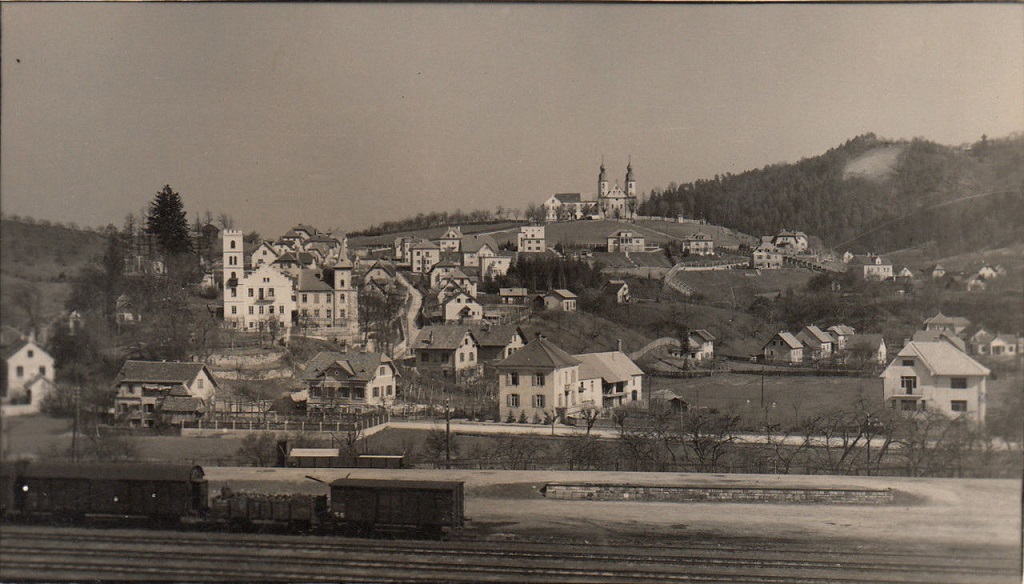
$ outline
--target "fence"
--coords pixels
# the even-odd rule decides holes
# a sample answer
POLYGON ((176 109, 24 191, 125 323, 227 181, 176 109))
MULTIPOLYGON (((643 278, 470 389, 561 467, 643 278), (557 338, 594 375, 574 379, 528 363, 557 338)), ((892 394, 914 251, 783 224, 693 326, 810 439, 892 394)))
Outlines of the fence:
POLYGON ((312 432, 329 433, 360 431, 386 424, 390 421, 390 414, 385 412, 362 415, 352 415, 331 420, 318 420, 307 418, 296 418, 272 416, 268 415, 262 420, 249 416, 216 416, 208 420, 183 421, 179 423, 180 430, 190 429, 222 431, 312 432))

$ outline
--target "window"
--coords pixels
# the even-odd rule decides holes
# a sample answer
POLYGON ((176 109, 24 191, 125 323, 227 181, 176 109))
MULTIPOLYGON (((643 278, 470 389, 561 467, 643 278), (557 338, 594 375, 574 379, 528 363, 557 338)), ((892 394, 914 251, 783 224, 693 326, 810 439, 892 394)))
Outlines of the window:
POLYGON ((917 407, 916 402, 912 400, 903 400, 899 403, 901 403, 901 411, 916 411, 917 407))
POLYGON ((533 401, 533 407, 543 409, 545 406, 545 396, 539 394, 534 396, 533 401))
POLYGON ((905 390, 906 394, 912 394, 917 387, 917 380, 916 376, 901 376, 900 381, 900 386, 905 390))
POLYGON ((236 306, 232 306, 231 309, 231 314, 233 315, 237 315, 237 308, 236 306))
POLYGON ((386 388, 386 395, 391 396, 393 391, 393 386, 391 385, 387 385, 386 388))
POLYGON ((950 387, 953 389, 967 389, 967 378, 961 377, 954 377, 950 379, 950 387))
POLYGON ((249 315, 253 315, 254 313, 254 307, 249 305, 248 310, 249 315))
POLYGON ((385 366, 381 366, 379 369, 379 375, 385 375, 386 371, 386 367, 385 366))
POLYGON ((460 353, 459 355, 460 359, 460 363, 465 362, 466 353, 460 353))
POLYGON ((34 356, 34 351, 30 349, 27 352, 28 359, 29 358, 33 358, 34 356))
POLYGON ((420 357, 421 362, 425 362, 423 363, 429 362, 429 354, 426 352, 422 352, 420 356, 420 357))
POLYGON ((275 307, 272 305, 270 305, 269 308, 269 314, 274 314, 275 312, 275 307))
POLYGON ((507 397, 507 403, 508 407, 513 408, 518 408, 520 405, 520 398, 519 394, 509 394, 507 397))
POLYGON ((274 297, 274 288, 269 288, 267 292, 267 296, 270 297, 274 297))
POLYGON ((903 359, 902 362, 902 366, 913 367, 914 365, 914 360, 912 359, 903 359))
POLYGON ((16 376, 20 378, 24 376, 24 367, 22 366, 17 366, 16 371, 16 376))
POLYGON ((234 240, 230 241, 230 249, 236 249, 236 242, 237 241, 234 240))
POLYGON ((231 288, 230 290, 231 294, 230 295, 232 298, 237 297, 237 289, 235 288, 231 288))
POLYGON ((154 404, 145 404, 143 407, 143 411, 147 413, 152 413, 154 410, 154 404))
POLYGON ((515 372, 513 372, 509 374, 509 384, 513 386, 518 386, 519 384, 519 373, 515 372))
POLYGON ((967 412, 967 400, 951 400, 951 410, 954 412, 967 412))
POLYGON ((250 287, 248 289, 248 297, 252 298, 254 295, 254 289, 250 287))
POLYGON ((305 293, 304 293, 300 296, 302 296, 302 302, 304 303, 308 302, 308 295, 305 293))
POLYGON ((378 387, 374 387, 373 390, 373 397, 376 398, 380 397, 380 388, 378 387))
POLYGON ((331 319, 332 313, 331 309, 326 309, 326 317, 331 319))
POLYGON ((534 373, 534 386, 545 386, 545 377, 543 373, 534 373))
POLYGON ((449 354, 447 353, 443 353, 442 356, 442 363, 448 363, 449 361, 449 354))

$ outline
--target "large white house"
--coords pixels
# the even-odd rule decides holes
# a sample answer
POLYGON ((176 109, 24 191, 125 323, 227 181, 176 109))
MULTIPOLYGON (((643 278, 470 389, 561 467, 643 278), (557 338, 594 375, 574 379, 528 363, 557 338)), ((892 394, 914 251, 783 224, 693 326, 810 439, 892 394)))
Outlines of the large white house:
POLYGON ((884 399, 894 409, 905 412, 928 411, 938 412, 949 417, 964 417, 976 423, 984 423, 986 412, 986 383, 990 370, 950 344, 942 341, 932 342, 910 341, 882 373, 884 399))
POLYGON ((590 407, 600 410, 643 399, 642 390, 643 372, 621 351, 571 355, 547 339, 540 337, 532 341, 496 365, 499 381, 499 409, 502 420, 525 418, 530 421, 547 417, 575 417, 583 408, 590 407))

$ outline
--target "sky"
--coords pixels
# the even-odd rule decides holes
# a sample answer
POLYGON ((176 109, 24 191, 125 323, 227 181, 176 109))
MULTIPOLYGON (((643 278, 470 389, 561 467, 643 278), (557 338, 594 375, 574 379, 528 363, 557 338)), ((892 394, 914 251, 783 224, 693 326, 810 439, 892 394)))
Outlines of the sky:
POLYGON ((3 3, 0 7, 0 208, 6 213, 89 226, 121 225, 126 214, 140 212, 166 183, 181 194, 190 218, 204 211, 230 213, 238 227, 272 237, 299 223, 349 231, 423 212, 525 207, 558 192, 594 193, 601 160, 621 185, 630 156, 640 191, 817 155, 863 132, 894 139, 920 137, 952 145, 1024 131, 1024 4, 802 5, 361 4, 3 3))

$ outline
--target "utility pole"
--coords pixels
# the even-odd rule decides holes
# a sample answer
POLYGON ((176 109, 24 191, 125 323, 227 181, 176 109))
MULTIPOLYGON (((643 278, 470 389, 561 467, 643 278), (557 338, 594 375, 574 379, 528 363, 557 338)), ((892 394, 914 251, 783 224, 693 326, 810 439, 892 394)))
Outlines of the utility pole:
POLYGON ((451 469, 450 448, 450 405, 449 398, 446 397, 444 405, 446 422, 445 437, 445 463, 446 469, 451 469))
POLYGON ((78 439, 80 420, 80 405, 81 389, 80 385, 76 385, 74 392, 75 412, 73 427, 72 444, 72 462, 78 462, 78 439))

